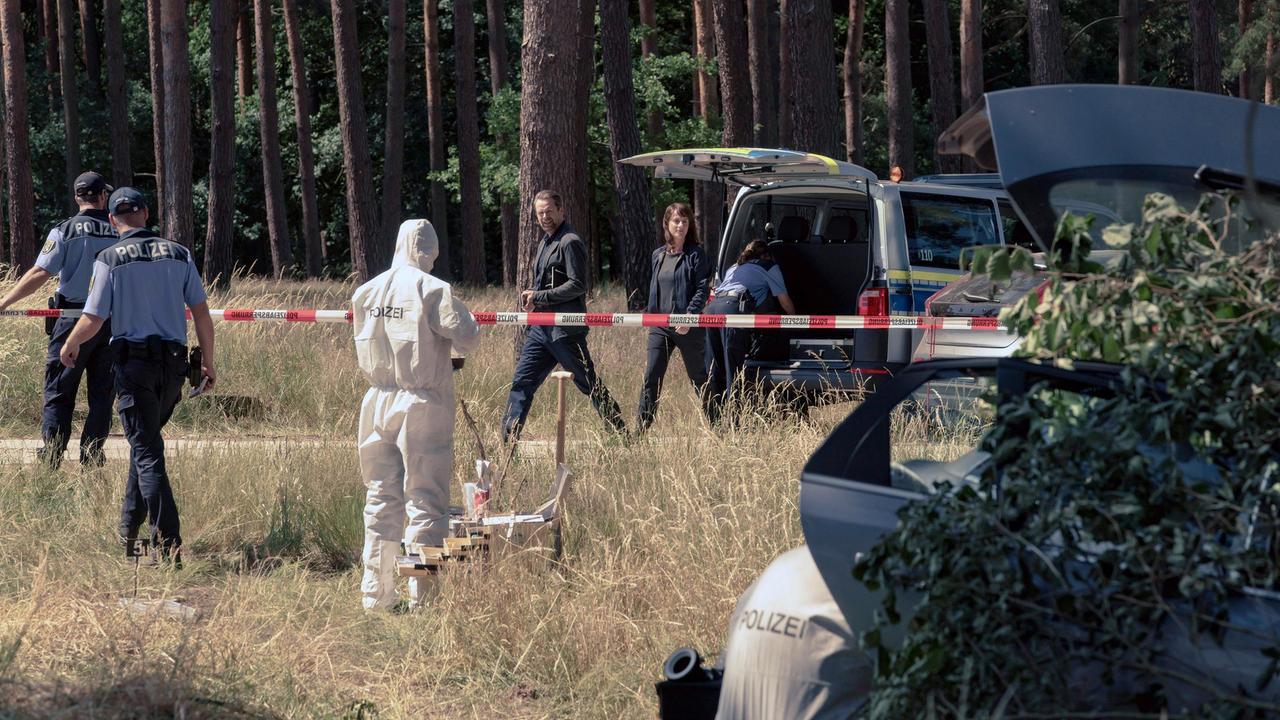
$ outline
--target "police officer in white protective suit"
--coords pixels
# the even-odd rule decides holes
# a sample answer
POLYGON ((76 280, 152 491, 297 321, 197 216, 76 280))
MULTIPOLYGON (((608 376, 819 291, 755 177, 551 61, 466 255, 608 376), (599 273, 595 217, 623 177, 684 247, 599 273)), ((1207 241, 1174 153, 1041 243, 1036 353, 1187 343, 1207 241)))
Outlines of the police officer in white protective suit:
POLYGON ((724 672, 716 720, 838 720, 855 716, 867 699, 872 681, 871 665, 822 578, 806 545, 780 555, 741 597, 730 619, 727 644, 721 656, 724 672))
MULTIPOLYGON (((363 398, 359 423, 359 460, 367 492, 365 512, 364 573, 361 588, 365 610, 389 610, 397 603, 395 560, 401 542, 441 545, 448 529, 449 486, 452 475, 455 394, 451 363, 451 347, 464 355, 479 344, 479 328, 466 306, 452 295, 450 284, 428 274, 438 254, 437 235, 429 222, 420 219, 406 221, 400 227, 391 268, 358 288, 351 299, 358 364, 373 385, 363 398)), ((429 580, 409 580, 411 607, 423 602, 429 580)))

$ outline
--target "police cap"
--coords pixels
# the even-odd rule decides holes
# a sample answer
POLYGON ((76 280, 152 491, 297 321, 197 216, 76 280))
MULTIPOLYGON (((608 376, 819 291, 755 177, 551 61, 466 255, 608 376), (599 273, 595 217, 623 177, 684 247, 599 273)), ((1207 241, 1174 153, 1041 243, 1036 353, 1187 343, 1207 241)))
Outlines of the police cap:
POLYGON ((147 207, 145 200, 141 192, 131 187, 126 186, 115 190, 110 196, 107 208, 112 215, 122 215, 137 212, 147 207))
POLYGON ((76 178, 73 186, 74 194, 78 196, 97 194, 103 192, 109 192, 113 190, 104 177, 98 173, 90 171, 81 174, 76 178))

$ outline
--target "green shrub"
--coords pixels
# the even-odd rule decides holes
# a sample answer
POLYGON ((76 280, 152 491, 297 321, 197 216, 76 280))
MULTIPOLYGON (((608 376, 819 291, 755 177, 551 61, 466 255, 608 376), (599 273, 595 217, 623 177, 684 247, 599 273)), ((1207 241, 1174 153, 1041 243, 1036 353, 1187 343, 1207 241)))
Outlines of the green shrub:
MULTIPOLYGON (((1000 407, 999 421, 982 443, 993 459, 975 489, 945 490, 902 509, 900 525, 854 571, 864 583, 886 591, 879 624, 863 641, 878 657, 878 686, 869 709, 874 717, 970 716, 1047 717, 1274 716, 1280 707, 1257 697, 1280 692, 1276 671, 1280 638, 1265 632, 1254 638, 1258 671, 1242 683, 1215 683, 1213 663, 1173 667, 1165 650, 1181 636, 1211 650, 1229 636, 1236 645, 1243 636, 1236 611, 1246 588, 1276 589, 1280 518, 1280 332, 1280 239, 1271 236, 1234 255, 1221 246, 1235 226, 1210 217, 1207 203, 1230 208, 1217 197, 1188 213, 1164 196, 1149 196, 1141 225, 1111 227, 1105 237, 1121 256, 1105 268, 1090 261, 1089 221, 1068 217, 1061 224, 1044 294, 1029 296, 1005 315, 1009 327, 1024 337, 1021 353, 1050 363, 1095 358, 1128 365, 1115 398, 1065 398, 1040 388, 1000 407), (910 612, 903 646, 889 647, 887 627, 910 612)), ((996 281, 1030 265, 1025 251, 1001 251, 974 261, 996 281)))

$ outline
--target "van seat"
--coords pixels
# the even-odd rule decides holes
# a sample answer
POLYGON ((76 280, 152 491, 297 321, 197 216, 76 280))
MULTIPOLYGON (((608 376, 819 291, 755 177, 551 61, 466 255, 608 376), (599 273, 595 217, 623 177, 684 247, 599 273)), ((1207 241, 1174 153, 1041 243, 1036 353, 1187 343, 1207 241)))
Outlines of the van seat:
POLYGON ((805 217, 792 215, 782 217, 780 221, 777 236, 778 241, 784 243, 806 243, 809 239, 809 222, 805 217))
POLYGON ((857 241, 858 228, 854 218, 849 216, 836 216, 828 220, 822 240, 823 244, 844 244, 857 241))

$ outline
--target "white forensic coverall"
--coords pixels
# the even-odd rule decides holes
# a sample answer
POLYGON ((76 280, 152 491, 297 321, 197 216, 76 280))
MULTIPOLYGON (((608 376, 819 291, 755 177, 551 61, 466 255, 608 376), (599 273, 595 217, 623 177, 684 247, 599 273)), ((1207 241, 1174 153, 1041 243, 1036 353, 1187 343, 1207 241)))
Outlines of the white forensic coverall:
MULTIPOLYGON (((406 221, 400 227, 391 268, 359 287, 351 298, 357 361, 372 386, 364 396, 360 414, 358 448, 361 473, 367 488, 362 593, 366 610, 388 610, 396 603, 395 557, 402 542, 441 545, 448 529, 449 486, 452 476, 455 399, 450 347, 466 354, 479 344, 479 328, 467 307, 453 296, 449 284, 428 274, 438 254, 438 237, 429 222, 420 219, 406 221)), ((428 588, 428 582, 409 579, 410 603, 420 603, 428 588)))
POLYGON ((807 546, 800 546, 777 557, 740 599, 730 620, 727 644, 722 654, 724 673, 716 720, 834 720, 852 717, 865 702, 872 686, 872 667, 822 579, 807 546))

